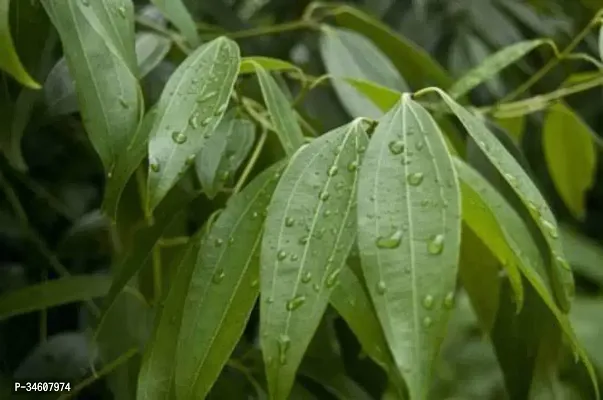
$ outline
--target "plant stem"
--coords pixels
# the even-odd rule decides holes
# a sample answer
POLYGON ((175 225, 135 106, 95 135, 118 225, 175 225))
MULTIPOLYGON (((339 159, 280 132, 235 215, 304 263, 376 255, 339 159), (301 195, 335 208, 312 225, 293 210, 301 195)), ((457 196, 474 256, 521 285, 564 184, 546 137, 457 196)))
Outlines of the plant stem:
POLYGON ((307 29, 317 29, 317 25, 313 21, 295 20, 296 21, 287 22, 270 26, 254 28, 246 30, 231 32, 226 32, 218 34, 209 34, 201 35, 201 39, 212 39, 218 36, 223 35, 233 39, 238 39, 249 38, 258 36, 278 34, 283 32, 307 29))

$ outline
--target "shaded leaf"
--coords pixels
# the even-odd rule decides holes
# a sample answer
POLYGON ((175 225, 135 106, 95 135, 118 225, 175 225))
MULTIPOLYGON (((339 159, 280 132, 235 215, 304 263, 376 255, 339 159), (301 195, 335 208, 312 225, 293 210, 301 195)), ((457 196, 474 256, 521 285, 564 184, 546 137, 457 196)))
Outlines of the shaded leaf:
POLYGON ((0 58, 0 68, 8 73, 18 81, 25 86, 34 89, 38 89, 41 87, 30 75, 25 69, 14 46, 10 25, 10 0, 0 0, 0 54, 3 54, 0 58))
POLYGON ((572 214, 579 219, 584 219, 586 211, 586 198, 588 191, 594 183, 597 169, 597 154, 596 145, 593 140, 593 133, 588 125, 569 108, 560 102, 547 109, 543 130, 542 144, 547 167, 557 191, 572 214))
POLYGON ((135 49, 140 79, 144 78, 152 70, 165 58, 171 47, 172 43, 168 38, 149 32, 141 32, 136 35, 135 49))
POLYGON ((491 78, 498 75, 501 71, 520 59, 533 50, 543 44, 548 44, 547 40, 539 40, 523 41, 506 47, 499 51, 491 55, 467 73, 457 81, 454 84, 448 91, 453 98, 457 98, 461 97, 482 83, 487 81, 491 78))
POLYGON ((368 147, 360 173, 358 195, 358 242, 365 279, 398 369, 406 380, 411 398, 424 398, 428 390, 431 370, 443 336, 449 312, 452 307, 459 255, 461 221, 460 216, 460 198, 456 175, 441 132, 432 118, 422 107, 404 95, 400 103, 380 120, 368 147))
POLYGON ((110 277, 103 275, 82 275, 62 278, 28 286, 21 289, 4 293, 0 297, 0 320, 27 313, 71 303, 92 299, 96 297, 102 297, 108 292, 111 280, 110 277))
MULTIPOLYGON (((389 59, 385 57, 375 45, 368 39, 353 31, 323 26, 320 41, 320 51, 328 73, 332 76, 339 78, 353 78, 371 81, 400 92, 407 90, 408 86, 389 59)), ((356 90, 347 83, 336 80, 332 84, 343 106, 352 117, 358 117, 365 116, 373 118, 377 118, 383 114, 374 104, 363 96, 358 94, 356 90)))
POLYGON ((259 251, 264 220, 263 216, 279 177, 279 171, 283 165, 279 163, 263 172, 239 193, 231 197, 224 211, 220 214, 210 230, 207 239, 203 241, 188 289, 182 316, 182 324, 178 340, 176 374, 176 397, 183 399, 204 398, 213 385, 243 332, 258 295, 259 283, 259 251))
POLYGON ((599 286, 603 287, 603 246, 569 228, 562 227, 561 231, 561 237, 566 254, 570 263, 577 272, 596 282, 599 286))
POLYGON ((393 63, 413 88, 419 88, 431 85, 436 85, 440 87, 448 87, 453 84, 453 80, 446 70, 433 59, 426 51, 409 40, 402 37, 381 22, 371 17, 365 13, 350 6, 344 5, 333 10, 337 23, 349 29, 353 29, 371 39, 393 63))
MULTIPOLYGON (((136 77, 92 9, 83 2, 78 0, 59 1, 55 0, 43 0, 42 3, 59 33, 70 73, 74 77, 82 119, 90 140, 99 156, 107 172, 111 171, 119 154, 127 147, 138 126, 143 108, 140 89, 136 77)), ((128 22, 133 25, 133 18, 128 22)))
POLYGON ((228 180, 236 171, 252 147, 255 136, 255 126, 249 119, 236 118, 234 110, 226 114, 205 146, 197 156, 195 162, 196 172, 204 191, 209 198, 214 198, 228 180))
POLYGON ((254 61, 250 62, 254 67, 261 87, 264 100, 268 109, 270 116, 278 137, 287 155, 291 155, 301 146, 305 143, 303 133, 297 121, 296 115, 294 110, 286 96, 280 88, 277 83, 263 67, 262 65, 254 61))
POLYGON ((435 89, 442 97, 487 158, 497 169, 521 200, 539 229, 548 245, 550 254, 549 271, 556 298, 563 311, 568 312, 574 292, 574 283, 572 273, 569 264, 565 260, 562 246, 558 238, 558 229, 557 222, 550 208, 544 198, 528 175, 487 127, 483 121, 459 105, 444 92, 436 88, 435 89))
POLYGON ((185 4, 182 0, 150 0, 165 16, 172 23, 178 28, 192 48, 196 48, 201 43, 197 32, 197 28, 193 19, 185 4))
POLYGON ((326 133, 300 149, 293 156, 278 185, 269 207, 262 244, 261 298, 260 317, 261 341, 270 395, 276 399, 287 399, 295 378, 296 371, 327 306, 330 294, 338 279, 354 240, 356 178, 360 156, 358 149, 366 145, 367 139, 360 119, 349 124, 326 133))
POLYGON ((525 116, 516 116, 518 117, 504 118, 497 118, 496 121, 513 139, 516 144, 520 144, 522 141, 524 133, 526 122, 525 116))
POLYGON ((149 157, 150 161, 146 205, 148 213, 154 209, 178 180, 183 172, 194 162, 194 157, 203 147, 224 115, 238 73, 240 61, 239 49, 236 43, 224 37, 220 37, 200 47, 183 61, 169 79, 157 104, 157 116, 149 137, 149 157))

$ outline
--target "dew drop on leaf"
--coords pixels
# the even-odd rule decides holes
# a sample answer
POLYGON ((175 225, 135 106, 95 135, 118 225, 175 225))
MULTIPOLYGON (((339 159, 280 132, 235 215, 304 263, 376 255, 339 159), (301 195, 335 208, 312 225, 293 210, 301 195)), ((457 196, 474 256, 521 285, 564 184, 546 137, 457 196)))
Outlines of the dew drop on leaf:
POLYGON ((516 178, 513 176, 509 174, 505 173, 504 176, 507 181, 508 181, 511 186, 516 187, 518 183, 516 178))
POLYGON ((428 316, 423 319, 423 327, 426 328, 430 328, 433 323, 433 321, 430 316, 429 318, 428 316))
POLYGON ((214 245, 217 247, 219 247, 223 245, 223 240, 219 238, 216 238, 214 242, 214 245))
POLYGON ((422 304, 425 309, 430 310, 433 308, 434 302, 434 298, 433 296, 428 294, 423 299, 422 304))
POLYGON ((353 161, 348 164, 347 168, 349 172, 353 172, 357 170, 358 168, 358 163, 357 161, 353 161))
POLYGON ((440 234, 437 234, 430 239, 427 245, 427 249, 430 254, 432 254, 437 255, 442 253, 444 246, 444 235, 440 234))
POLYGON ((407 176, 407 182, 412 186, 418 186, 422 183, 424 178, 424 174, 421 172, 414 172, 416 173, 412 173, 407 176))
POLYGON ((541 221, 548 233, 551 238, 556 239, 558 238, 558 233, 556 227, 550 222, 543 219, 541 221))
POLYGON ((303 284, 304 283, 309 283, 311 281, 312 277, 312 273, 310 271, 306 271, 302 276, 301 280, 303 284))
POLYGON ((117 8, 118 12, 122 18, 126 18, 127 14, 126 13, 126 8, 123 6, 121 6, 117 8))
POLYGON ((215 110, 214 115, 214 116, 218 116, 223 113, 224 113, 227 107, 227 106, 226 102, 219 107, 219 108, 215 110))
POLYGON ((281 365, 285 365, 287 361, 287 353, 289 349, 290 343, 291 341, 288 335, 281 334, 278 341, 279 357, 279 361, 281 365))
POLYGON ((454 306, 454 293, 452 292, 448 292, 450 293, 447 293, 444 299, 444 307, 448 309, 452 309, 454 306))
POLYGON ((217 271, 216 271, 213 276, 212 279, 213 283, 218 284, 222 282, 225 276, 225 272, 221 269, 217 271))
POLYGON ((182 144, 186 142, 187 140, 187 136, 183 133, 179 131, 174 131, 172 134, 172 140, 177 144, 182 144))
POLYGON ((193 153, 193 155, 189 155, 186 159, 185 164, 188 166, 192 165, 194 162, 196 157, 193 153))
POLYGON ((325 217, 329 217, 331 215, 331 211, 329 210, 325 210, 323 214, 325 217))
POLYGON ((320 288, 320 286, 319 285, 315 283, 312 287, 315 292, 319 292, 320 288))
POLYGON ((286 227, 290 227, 294 226, 295 222, 295 219, 291 217, 287 217, 285 220, 285 225, 286 227))
POLYGON ((283 250, 279 250, 277 254, 277 259, 280 261, 284 260, 287 256, 287 253, 283 250))
POLYGON ((255 210, 252 214, 252 218, 255 219, 257 219, 259 217, 259 213, 256 211, 255 210))
POLYGON ((267 303, 268 304, 272 304, 274 302, 274 298, 272 297, 268 297, 266 301, 267 303))
POLYGON ((299 258, 297 254, 291 254, 290 256, 290 260, 294 262, 298 260, 299 258))
POLYGON ((363 153, 366 151, 366 146, 362 145, 358 147, 357 152, 362 154, 363 153))
POLYGON ((298 295, 286 302, 286 309, 289 311, 293 311, 298 309, 299 308, 304 304, 306 300, 306 296, 302 295, 298 295))
POLYGON ((251 287, 254 288, 258 287, 259 285, 259 281, 258 279, 254 279, 251 284, 251 287))
POLYGON ((397 141, 393 141, 389 142, 388 147, 391 153, 395 155, 399 155, 400 154, 404 151, 405 145, 404 146, 404 141, 400 140, 395 140, 397 141))
POLYGON ((332 177, 338 174, 338 168, 335 164, 328 169, 327 174, 328 176, 332 177))
POLYGON ((342 269, 338 268, 328 275, 326 282, 326 286, 327 288, 331 288, 334 287, 338 280, 341 270, 342 269))
POLYGON ((193 113, 190 117, 188 122, 192 129, 198 129, 199 127, 199 123, 198 119, 199 117, 197 113, 193 113))
POLYGON ((417 143, 416 141, 415 148, 417 151, 421 151, 422 150, 424 146, 424 142, 422 141, 418 141, 417 143))
POLYGON ((330 194, 326 191, 324 191, 319 194, 319 199, 322 201, 326 201, 330 198, 330 194))
POLYGON ((210 117, 206 117, 208 118, 203 119, 200 124, 201 127, 205 127, 205 126, 209 125, 210 122, 212 118, 210 117))
POLYGON ((120 105, 124 108, 129 108, 129 106, 126 100, 125 99, 120 97, 119 100, 120 105))
POLYGON ((156 173, 160 171, 160 164, 156 162, 151 162, 150 165, 151 170, 156 173))
POLYGON ((376 290, 379 295, 381 295, 385 294, 387 290, 385 282, 381 280, 377 284, 376 290))
POLYGON ((564 258, 560 256, 556 256, 555 259, 558 264, 564 269, 568 271, 571 271, 571 267, 567 260, 564 258))
POLYGON ((398 248, 401 242, 403 232, 400 228, 390 235, 386 236, 381 236, 376 239, 376 247, 384 249, 393 249, 398 248))

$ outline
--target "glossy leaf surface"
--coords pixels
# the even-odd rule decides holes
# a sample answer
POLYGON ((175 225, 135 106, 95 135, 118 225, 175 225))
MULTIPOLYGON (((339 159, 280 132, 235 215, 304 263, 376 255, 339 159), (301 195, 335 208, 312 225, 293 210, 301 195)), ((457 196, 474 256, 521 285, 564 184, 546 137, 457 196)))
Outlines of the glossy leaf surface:
POLYGON ((453 304, 460 245, 460 198, 456 175, 441 132, 432 118, 424 109, 405 95, 397 106, 380 119, 367 150, 359 178, 358 201, 358 242, 365 279, 395 361, 407 384, 411 398, 423 398, 428 392, 431 369, 446 327, 448 315, 453 304))
POLYGON ((314 140, 297 151, 284 172, 269 206, 262 243, 261 260, 261 296, 260 319, 261 341, 270 395, 276 399, 287 399, 295 378, 295 374, 310 341, 328 304, 329 296, 338 279, 339 274, 354 240, 356 179, 360 161, 359 147, 366 146, 367 139, 360 119, 329 132, 314 140))

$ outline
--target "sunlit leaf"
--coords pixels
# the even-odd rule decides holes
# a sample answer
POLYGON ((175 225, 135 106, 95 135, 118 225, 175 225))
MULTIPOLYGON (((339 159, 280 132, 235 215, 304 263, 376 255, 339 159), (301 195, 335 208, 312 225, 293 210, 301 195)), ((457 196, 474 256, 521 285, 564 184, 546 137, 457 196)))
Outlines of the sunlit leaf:
POLYGON ((255 65, 259 65, 267 71, 271 72, 275 72, 296 71, 301 72, 301 70, 295 65, 283 60, 274 58, 258 56, 252 57, 242 57, 241 63, 240 74, 247 74, 254 73, 256 69, 255 65))
POLYGON ((397 366, 406 380, 411 398, 424 398, 427 392, 434 360, 443 337, 448 315, 453 304, 459 254, 461 220, 459 190, 455 172, 442 135, 434 120, 420 105, 404 95, 400 103, 380 120, 368 147, 360 173, 358 196, 358 243, 366 282, 397 366))
POLYGON ((592 136, 597 134, 593 133, 588 125, 569 108, 561 103, 557 103, 548 109, 544 122, 542 142, 546 163, 553 182, 559 194, 568 208, 576 218, 583 219, 586 212, 586 199, 587 193, 595 181, 597 169, 597 150, 592 136))
POLYGON ((509 153, 490 131, 482 120, 459 105, 445 93, 438 89, 434 89, 439 93, 476 143, 484 154, 499 172, 521 200, 539 229, 548 245, 550 254, 549 273, 557 300, 563 311, 568 312, 574 293, 574 283, 571 269, 565 259, 562 244, 558 239, 559 235, 557 222, 550 208, 534 183, 516 160, 509 153))
POLYGON ((25 69, 14 46, 13 39, 11 33, 10 20, 10 0, 0 0, 0 54, 3 54, 0 58, 0 68, 8 73, 23 85, 33 89, 39 89, 40 85, 35 81, 25 69))
POLYGON ((359 147, 366 146, 367 138, 360 119, 323 135, 295 152, 279 183, 269 206, 262 246, 261 295, 260 320, 261 340, 269 391, 274 399, 287 399, 295 378, 296 371, 325 310, 332 290, 337 283, 339 274, 354 240, 356 178, 360 160, 359 147))
POLYGON ((453 98, 457 98, 461 97, 482 83, 497 75, 503 70, 536 48, 549 42, 540 39, 516 43, 501 50, 491 55, 459 79, 448 91, 453 98))
POLYGON ((19 290, 3 293, 0 297, 0 320, 8 318, 13 316, 62 305, 91 299, 104 296, 108 291, 111 281, 110 277, 103 275, 82 275, 62 278, 28 286, 19 290))
POLYGON ((169 79, 157 104, 157 117, 149 138, 149 159, 150 159, 147 200, 147 213, 154 209, 178 180, 183 172, 193 163, 196 155, 203 147, 224 115, 238 73, 240 61, 239 49, 236 43, 224 37, 220 37, 200 47, 183 61, 169 79))
POLYGON ((251 182, 245 189, 231 198, 223 212, 219 215, 201 246, 198 259, 193 272, 183 310, 181 331, 178 340, 176 374, 176 397, 183 399, 204 398, 217 378, 243 332, 259 291, 259 251, 265 211, 277 182, 282 165, 280 163, 265 171, 251 182))
POLYGON ((194 21, 185 4, 182 0, 150 0, 164 14, 166 18, 176 26, 187 40, 189 45, 195 48, 199 45, 200 40, 197 32, 197 28, 194 21))
MULTIPOLYGON (((345 29, 340 29, 323 26, 320 41, 320 51, 328 73, 332 76, 338 78, 353 78, 371 81, 400 92, 407 90, 408 86, 399 74, 390 60, 383 55, 380 51, 370 40, 355 32, 345 29)), ((366 117, 377 118, 383 114, 372 102, 361 95, 352 87, 348 83, 336 80, 332 84, 343 106, 352 117, 366 117)))

